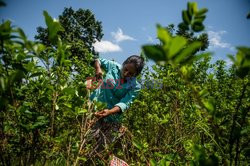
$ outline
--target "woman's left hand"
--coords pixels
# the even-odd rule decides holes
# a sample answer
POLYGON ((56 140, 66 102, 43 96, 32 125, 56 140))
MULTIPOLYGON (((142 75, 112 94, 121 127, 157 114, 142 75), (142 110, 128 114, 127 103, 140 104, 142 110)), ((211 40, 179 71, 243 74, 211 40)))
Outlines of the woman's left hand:
POLYGON ((97 112, 94 114, 96 117, 100 117, 100 118, 108 116, 110 113, 109 109, 105 109, 99 112, 97 112))

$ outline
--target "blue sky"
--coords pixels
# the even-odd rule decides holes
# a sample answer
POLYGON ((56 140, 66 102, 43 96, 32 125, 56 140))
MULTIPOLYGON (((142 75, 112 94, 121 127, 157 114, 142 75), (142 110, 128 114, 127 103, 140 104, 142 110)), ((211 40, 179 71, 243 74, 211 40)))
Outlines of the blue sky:
MULTIPOLYGON (((181 22, 181 13, 182 9, 186 9, 187 0, 104 0, 100 1, 96 0, 5 0, 7 6, 0 9, 0 20, 10 19, 14 25, 23 28, 29 39, 33 40, 33 38, 36 33, 36 27, 41 26, 45 26, 42 10, 47 10, 52 17, 57 18, 62 12, 64 8, 72 6, 76 11, 78 8, 89 9, 95 14, 96 19, 102 22, 104 36, 101 42, 95 44, 96 50, 100 52, 100 56, 109 59, 113 59, 121 63, 129 56, 133 54, 139 54, 143 44, 153 43, 157 43, 156 36, 156 23, 166 26, 172 23, 176 25, 181 22)), ((250 9, 250 0, 197 0, 199 9, 205 7, 209 9, 205 22, 206 31, 209 35, 210 43, 209 51, 214 51, 213 60, 222 59, 228 61, 226 55, 235 53, 235 46, 250 46, 250 21, 245 18, 250 9)))

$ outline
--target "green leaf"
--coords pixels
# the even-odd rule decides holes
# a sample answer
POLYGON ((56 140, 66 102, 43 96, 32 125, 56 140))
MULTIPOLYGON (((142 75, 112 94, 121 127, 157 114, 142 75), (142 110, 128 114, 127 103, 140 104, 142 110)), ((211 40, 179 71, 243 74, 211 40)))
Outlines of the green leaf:
POLYGON ((166 160, 165 158, 164 158, 160 160, 159 165, 160 166, 169 166, 171 162, 166 160))
POLYGON ((23 71, 21 70, 17 70, 15 71, 10 75, 9 80, 9 85, 12 85, 16 82, 22 81, 20 80, 25 77, 25 75, 23 71))
POLYGON ((250 133, 250 126, 247 126, 243 128, 240 133, 242 135, 248 135, 246 134, 250 133))
POLYGON ((172 57, 183 49, 187 42, 185 38, 180 36, 176 36, 176 37, 172 39, 169 47, 169 51, 168 58, 171 59, 172 57))
POLYGON ((194 22, 191 26, 193 31, 195 32, 199 32, 204 30, 205 29, 204 25, 200 22, 194 22))
POLYGON ((196 14, 198 10, 198 6, 196 2, 192 2, 192 10, 194 14, 196 14))
POLYGON ((155 45, 144 45, 142 48, 145 54, 148 58, 153 60, 154 61, 158 63, 163 62, 167 59, 166 58, 163 50, 162 47, 155 45))
POLYGON ((66 87, 68 88, 63 89, 63 93, 66 95, 69 95, 74 96, 75 94, 76 89, 71 87, 66 87))
POLYGON ((139 149, 140 150, 142 150, 143 146, 143 145, 136 141, 132 141, 133 145, 139 149))
POLYGON ((43 120, 36 122, 31 126, 31 129, 35 129, 45 126, 47 124, 47 120, 46 122, 44 118, 43 120))
POLYGON ((78 157, 79 160, 83 161, 87 161, 87 158, 85 157, 78 157))
POLYGON ((39 76, 43 74, 42 72, 37 72, 32 74, 31 73, 30 77, 35 77, 39 76))
POLYGON ((237 68, 236 72, 237 76, 240 76, 238 77, 243 78, 250 73, 250 48, 246 47, 237 47, 238 51, 235 58, 234 57, 229 55, 229 59, 230 57, 234 62, 234 64, 237 68))
POLYGON ((164 28, 159 25, 157 25, 157 35, 159 39, 162 43, 166 45, 167 44, 168 44, 171 39, 171 37, 168 31, 164 28))
POLYGON ((47 11, 44 11, 43 14, 44 15, 46 24, 48 28, 49 39, 50 41, 55 43, 57 40, 57 34, 59 31, 63 31, 64 30, 62 26, 61 26, 59 22, 53 20, 51 16, 49 15, 47 11))
POLYGON ((205 97, 209 95, 209 93, 207 89, 204 89, 200 91, 199 94, 200 97, 205 97))
POLYGON ((196 22, 202 24, 203 21, 205 20, 206 16, 199 16, 194 18, 194 24, 196 22))
POLYGON ((186 77, 188 74, 188 67, 186 66, 182 66, 180 69, 180 70, 182 74, 182 75, 186 77))
POLYGON ((2 77, 0 77, 0 81, 1 91, 5 91, 6 87, 6 79, 2 77))
POLYGON ((23 65, 26 70, 32 72, 35 67, 35 64, 32 62, 27 63, 29 64, 25 64, 23 65))
POLYGON ((8 40, 12 37, 10 36, 12 31, 11 25, 11 22, 8 20, 6 21, 0 25, 0 38, 3 40, 8 40))
POLYGON ((215 100, 213 98, 209 98, 208 100, 203 99, 202 102, 204 106, 208 111, 213 112, 215 108, 214 103, 215 105, 215 100))
POLYGON ((188 29, 189 31, 189 26, 186 24, 182 22, 182 24, 181 22, 178 26, 179 28, 187 31, 188 29))
POLYGON ((87 112, 87 109, 82 109, 82 108, 77 111, 78 116, 79 114, 83 114, 87 112))
POLYGON ((69 108, 72 108, 72 104, 70 103, 63 103, 63 105, 69 108))
POLYGON ((151 159, 150 162, 150 166, 157 166, 157 162, 153 159, 151 159))
POLYGON ((47 48, 42 44, 40 43, 36 44, 34 44, 33 49, 37 55, 38 55, 47 48))
POLYGON ((22 40, 25 42, 27 41, 27 38, 24 32, 21 28, 18 28, 17 30, 22 40))
POLYGON ((30 110, 25 110, 24 113, 27 114, 32 115, 32 112, 28 111, 30 110))
POLYGON ((182 52, 176 56, 174 60, 176 62, 174 63, 179 63, 184 62, 191 56, 193 56, 193 53, 197 51, 201 46, 201 42, 194 42, 190 44, 183 50, 182 51, 182 52))
POLYGON ((207 8, 203 8, 199 10, 196 14, 196 16, 202 16, 209 10, 207 8))
POLYGON ((191 17, 189 17, 188 12, 185 10, 183 10, 182 13, 182 18, 184 23, 188 25, 191 24, 191 17))
POLYGON ((190 17, 192 18, 193 15, 192 4, 193 3, 189 2, 187 4, 187 10, 190 17))

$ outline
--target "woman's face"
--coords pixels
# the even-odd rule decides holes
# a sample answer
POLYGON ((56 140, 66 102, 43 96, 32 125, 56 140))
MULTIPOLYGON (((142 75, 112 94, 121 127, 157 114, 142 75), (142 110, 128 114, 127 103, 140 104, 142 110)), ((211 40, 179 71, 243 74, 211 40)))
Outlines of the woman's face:
POLYGON ((131 77, 135 77, 136 75, 136 68, 134 64, 132 63, 128 63, 130 64, 125 64, 122 69, 122 78, 131 77))

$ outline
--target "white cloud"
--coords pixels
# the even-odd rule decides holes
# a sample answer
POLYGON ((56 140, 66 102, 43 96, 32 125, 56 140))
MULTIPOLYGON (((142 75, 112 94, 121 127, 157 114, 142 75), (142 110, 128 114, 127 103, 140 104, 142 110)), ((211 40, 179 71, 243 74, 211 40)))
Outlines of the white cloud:
POLYGON ((227 32, 225 31, 208 31, 209 40, 210 44, 210 47, 219 48, 226 48, 233 49, 233 48, 230 43, 224 42, 223 43, 222 38, 221 36, 227 32))
POLYGON ((122 51, 122 50, 119 45, 113 43, 109 41, 103 40, 102 41, 98 42, 100 41, 95 42, 93 45, 95 49, 95 51, 103 53, 111 52, 115 52, 122 51))
POLYGON ((135 40, 133 37, 123 34, 123 32, 121 28, 118 28, 117 32, 111 32, 112 37, 113 37, 116 42, 119 42, 127 40, 135 40))

